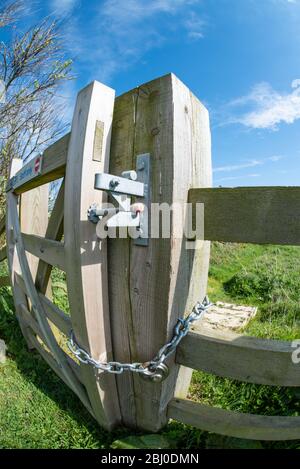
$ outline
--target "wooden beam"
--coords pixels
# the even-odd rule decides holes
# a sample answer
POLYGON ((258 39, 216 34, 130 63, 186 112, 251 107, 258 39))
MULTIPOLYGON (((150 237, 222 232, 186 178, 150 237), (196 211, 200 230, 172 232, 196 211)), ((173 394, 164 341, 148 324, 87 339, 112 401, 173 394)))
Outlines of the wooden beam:
POLYGON ((169 403, 168 410, 168 417, 179 421, 185 424, 194 426, 202 430, 229 436, 239 438, 243 438, 257 440, 294 440, 300 438, 300 417, 268 416, 242 413, 229 411, 204 405, 199 403, 184 399, 174 399, 169 403))
POLYGON ((22 185, 16 188, 15 193, 20 194, 39 186, 60 178, 64 176, 65 172, 66 162, 69 142, 70 138, 70 134, 67 134, 54 143, 45 150, 42 157, 42 169, 41 174, 34 177, 29 181, 22 185))
POLYGON ((300 368, 298 364, 294 364, 292 360, 292 354, 295 349, 290 342, 272 340, 260 339, 253 337, 249 337, 231 332, 224 332, 207 329, 201 328, 188 333, 178 346, 176 357, 176 362, 190 368, 203 371, 220 376, 252 383, 280 386, 300 386, 300 368))
MULTIPOLYGON (((21 232, 27 235, 33 235, 45 237, 45 233, 48 225, 48 214, 49 192, 49 184, 45 184, 34 189, 22 194, 19 199, 20 225, 21 232)), ((35 279, 39 262, 39 258, 27 251, 27 258, 32 278, 35 279)), ((48 294, 51 295, 51 287, 49 284, 48 294)), ((29 304, 29 310, 31 309, 29 304)))
POLYGON ((31 235, 22 233, 25 250, 29 252, 35 256, 41 259, 45 262, 62 270, 65 271, 65 257, 64 244, 60 242, 48 239, 35 235, 31 235))
MULTIPOLYGON (((33 348, 31 341, 31 336, 27 327, 24 323, 19 313, 19 305, 22 304, 28 305, 28 301, 26 293, 19 286, 15 281, 15 274, 17 273, 21 274, 21 269, 19 259, 17 253, 13 229, 14 217, 16 217, 16 221, 19 222, 19 216, 18 209, 16 215, 11 213, 8 206, 8 198, 6 198, 6 235, 7 249, 7 261, 15 308, 16 314, 20 327, 29 349, 33 348)), ((22 162, 20 159, 14 158, 11 163, 10 172, 10 177, 13 177, 22 166, 22 162)))
POLYGON ((43 304, 45 313, 52 323, 56 325, 60 331, 66 335, 69 339, 72 328, 71 318, 68 316, 59 308, 46 297, 43 294, 39 293, 39 296, 43 304))
MULTIPOLYGON (((78 94, 72 125, 68 154, 65 183, 64 236, 66 260, 66 274, 71 316, 74 331, 78 343, 95 359, 112 360, 112 352, 107 277, 107 244, 106 240, 100 242, 97 238, 95 226, 87 220, 87 209, 92 203, 96 202, 101 204, 105 199, 103 192, 94 189, 94 183, 95 173, 108 172, 108 164, 110 148, 111 128, 115 94, 113 90, 97 82, 93 82, 78 94), (102 145, 98 142, 94 145, 95 139, 99 139, 98 121, 103 123, 102 145), (96 155, 95 151, 100 153, 96 155)), ((100 424, 107 429, 111 429, 120 422, 119 405, 115 377, 108 373, 101 373, 96 376, 95 370, 90 366, 82 365, 82 377, 90 399, 94 414, 100 424)))
MULTIPOLYGON (((177 318, 190 311, 196 302, 204 297, 206 292, 209 257, 209 242, 200 242, 197 249, 186 249, 185 239, 179 239, 172 230, 170 239, 150 239, 148 247, 136 246, 131 239, 108 239, 109 296, 115 360, 127 362, 147 361, 153 357, 164 343, 170 339, 177 318)), ((209 119, 207 110, 182 82, 171 74, 142 85, 116 99, 113 126, 112 143, 109 173, 119 175, 125 170, 136 168, 138 154, 150 153, 151 203, 177 203, 183 206, 188 196, 188 190, 191 186, 206 187, 211 184, 211 164, 209 119)), ((117 376, 118 388, 123 421, 126 425, 156 431, 166 424, 166 405, 173 396, 176 386, 181 395, 185 395, 190 384, 191 370, 179 368, 174 362, 174 357, 170 357, 170 376, 162 383, 152 383, 130 373, 117 376)))
POLYGON ((189 200, 193 205, 193 220, 195 225, 195 203, 204 203, 204 239, 217 241, 243 243, 300 245, 300 187, 243 187, 241 188, 222 188, 190 189, 189 194, 189 200))
MULTIPOLYGON (((45 238, 60 241, 62 237, 63 233, 64 206, 64 180, 60 187, 53 209, 49 220, 47 229, 45 234, 45 238)), ((35 282, 36 287, 41 293, 45 294, 47 290, 51 274, 52 266, 45 262, 40 259, 38 265, 35 282)))

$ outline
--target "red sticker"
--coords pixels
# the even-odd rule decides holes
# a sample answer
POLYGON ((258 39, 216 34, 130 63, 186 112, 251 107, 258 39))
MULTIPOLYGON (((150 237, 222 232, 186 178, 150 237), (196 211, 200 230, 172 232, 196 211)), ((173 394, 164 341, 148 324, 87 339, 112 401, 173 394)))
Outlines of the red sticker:
POLYGON ((34 172, 37 173, 39 171, 40 167, 41 158, 39 156, 35 161, 34 168, 34 172))

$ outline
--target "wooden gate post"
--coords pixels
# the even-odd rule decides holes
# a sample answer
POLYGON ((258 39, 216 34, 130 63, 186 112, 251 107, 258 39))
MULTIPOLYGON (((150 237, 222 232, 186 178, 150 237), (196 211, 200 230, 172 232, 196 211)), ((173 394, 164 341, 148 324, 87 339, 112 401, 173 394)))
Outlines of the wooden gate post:
MULTIPOLYGON (((171 222, 171 238, 150 239, 148 247, 137 246, 131 239, 108 239, 109 293, 114 359, 121 362, 145 362, 153 358, 159 350, 173 335, 173 328, 178 318, 190 313, 195 303, 205 297, 209 257, 209 242, 201 242, 196 250, 186 248, 186 239, 176 239, 172 215, 171 222)), ((110 162, 110 173, 120 175, 122 171, 136 168, 136 159, 139 154, 150 153, 151 189, 151 203, 185 203, 188 199, 188 190, 192 187, 211 187, 210 129, 208 112, 183 83, 171 74, 141 86, 117 98, 115 104, 110 162)), ((157 432, 167 421, 166 410, 168 403, 173 396, 177 381, 177 391, 183 396, 187 393, 192 371, 175 366, 174 356, 169 360, 170 376, 161 384, 146 381, 136 374, 126 373, 117 377, 117 381, 123 424, 157 432)))
MULTIPOLYGON (((94 189, 94 179, 97 172, 107 172, 108 167, 112 120, 115 94, 113 90, 97 82, 93 82, 78 94, 73 120, 69 145, 65 181, 64 231, 67 284, 73 329, 78 343, 85 350, 96 360, 112 361, 112 353, 107 283, 107 242, 98 240, 95 227, 87 218, 88 208, 94 203, 102 203, 105 199, 105 194, 94 189)), ((82 378, 88 394, 94 414, 99 423, 109 430, 120 421, 119 405, 116 384, 114 375, 106 373, 99 373, 89 365, 82 364, 82 378)))
MULTIPOLYGON (((7 250, 8 265, 9 271, 10 283, 13 289, 13 295, 16 313, 17 318, 23 335, 29 349, 33 349, 34 347, 31 342, 30 333, 27 325, 23 318, 22 313, 21 305, 27 305, 28 301, 25 294, 17 283, 15 277, 15 272, 21 273, 21 269, 20 267, 15 245, 10 239, 15 235, 11 229, 12 223, 11 219, 11 215, 6 208, 6 228, 7 250)), ((23 163, 21 159, 15 158, 11 161, 10 173, 10 178, 14 177, 17 172, 22 168, 23 163)))

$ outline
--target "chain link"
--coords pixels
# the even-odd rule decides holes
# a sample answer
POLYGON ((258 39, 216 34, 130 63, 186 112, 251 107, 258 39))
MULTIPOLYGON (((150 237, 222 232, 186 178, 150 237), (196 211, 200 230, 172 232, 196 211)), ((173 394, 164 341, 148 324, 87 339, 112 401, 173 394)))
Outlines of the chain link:
POLYGON ((190 329, 191 325, 202 317, 203 313, 213 305, 206 296, 201 304, 199 301, 194 307, 190 315, 186 318, 179 318, 174 328, 174 334, 172 339, 161 348, 153 359, 144 363, 122 363, 113 361, 109 362, 100 362, 92 358, 85 350, 80 347, 76 341, 75 336, 73 331, 71 331, 70 338, 68 342, 68 346, 71 352, 81 363, 90 365, 99 370, 113 374, 121 374, 126 371, 130 371, 134 373, 138 373, 146 378, 150 378, 154 381, 161 381, 166 378, 168 372, 168 368, 165 364, 165 362, 170 355, 174 353, 181 340, 186 336, 190 329))

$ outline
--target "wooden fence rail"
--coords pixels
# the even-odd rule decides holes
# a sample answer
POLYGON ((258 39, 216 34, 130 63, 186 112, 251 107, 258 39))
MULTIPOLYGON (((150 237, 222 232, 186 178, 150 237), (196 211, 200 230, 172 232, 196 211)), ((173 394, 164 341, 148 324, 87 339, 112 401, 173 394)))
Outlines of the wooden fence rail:
POLYGON ((207 110, 175 76, 171 74, 141 86, 115 99, 115 91, 95 81, 78 94, 71 132, 45 150, 39 161, 39 171, 27 176, 34 169, 31 161, 23 168, 19 160, 12 163, 10 185, 7 194, 7 215, 0 222, 0 235, 6 231, 6 245, 0 251, 0 262, 7 258, 10 277, 0 277, 0 288, 12 284, 16 313, 28 346, 37 349, 49 365, 74 392, 97 421, 108 430, 120 424, 158 432, 171 418, 202 429, 238 437, 258 439, 300 439, 300 418, 247 415, 206 406, 186 399, 193 369, 246 382, 278 386, 300 387, 300 368, 291 359, 292 343, 259 339, 238 334, 209 331, 201 327, 193 328, 181 342, 176 353, 168 359, 169 375, 163 382, 146 381, 135 373, 127 372, 116 376, 106 372, 99 372, 87 364, 77 362, 62 345, 74 331, 78 344, 95 360, 103 362, 115 360, 122 363, 148 362, 172 336, 178 317, 183 317, 206 294, 210 241, 288 244, 300 245, 300 187, 263 187, 228 189, 211 188, 211 163, 209 118, 207 110), (103 172, 121 176, 123 171, 135 169, 139 155, 150 154, 150 182, 147 192, 151 203, 192 203, 195 217, 197 203, 204 203, 204 236, 193 244, 199 249, 188 249, 184 236, 177 238, 171 218, 171 238, 148 239, 148 246, 138 245, 128 238, 98 239, 94 225, 88 219, 87 212, 92 203, 101 204, 107 202, 106 194, 94 188, 95 174, 103 172), (52 302, 50 274, 54 266, 66 273, 70 311, 64 312, 52 302), (50 218, 48 214, 48 182, 63 178, 50 218))
POLYGON ((199 328, 191 332, 183 339, 178 348, 176 356, 177 363, 193 369, 203 371, 220 376, 246 382, 276 386, 300 387, 300 366, 292 361, 291 357, 294 350, 292 343, 283 341, 260 339, 230 332, 224 332, 199 328))
POLYGON ((300 245, 300 187, 243 187, 241 188, 211 188, 191 189, 189 193, 189 201, 195 207, 197 203, 204 203, 204 240, 240 243, 273 244, 284 245, 300 245))

